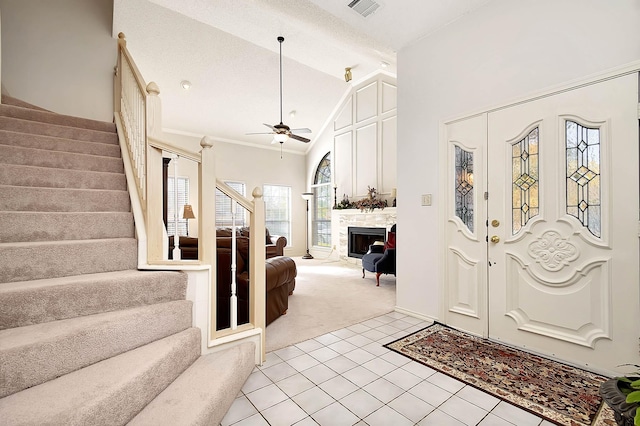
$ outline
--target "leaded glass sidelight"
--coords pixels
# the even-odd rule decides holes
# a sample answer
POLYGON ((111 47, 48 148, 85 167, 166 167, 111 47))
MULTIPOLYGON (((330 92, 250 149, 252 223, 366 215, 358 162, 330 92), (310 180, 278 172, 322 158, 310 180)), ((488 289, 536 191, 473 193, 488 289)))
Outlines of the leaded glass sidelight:
POLYGON ((515 235, 526 225, 529 220, 539 214, 539 130, 537 127, 530 131, 528 135, 521 140, 512 144, 512 234, 515 235))
POLYGON ((457 146, 455 148, 455 213, 468 228, 472 232, 474 232, 474 213, 473 158, 473 153, 464 150, 457 146))
POLYGON ((600 130, 596 128, 589 128, 567 119, 566 124, 566 209, 567 213, 575 217, 596 237, 601 237, 601 190, 600 167, 600 130))

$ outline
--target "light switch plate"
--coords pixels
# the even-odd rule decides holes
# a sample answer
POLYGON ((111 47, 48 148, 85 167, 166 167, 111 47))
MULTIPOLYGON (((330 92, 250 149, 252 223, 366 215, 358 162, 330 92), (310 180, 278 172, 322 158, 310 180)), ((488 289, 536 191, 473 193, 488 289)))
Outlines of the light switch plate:
POLYGON ((423 194, 422 197, 422 206, 431 206, 432 204, 432 194, 423 194))

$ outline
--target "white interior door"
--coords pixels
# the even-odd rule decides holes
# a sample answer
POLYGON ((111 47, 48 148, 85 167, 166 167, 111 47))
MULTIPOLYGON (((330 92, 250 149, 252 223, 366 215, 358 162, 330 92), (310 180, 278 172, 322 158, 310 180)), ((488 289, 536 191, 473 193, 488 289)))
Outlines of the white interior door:
POLYGON ((639 363, 638 339, 640 335, 638 221, 639 198, 638 75, 631 74, 496 111, 488 114, 488 264, 488 317, 489 337, 539 353, 597 370, 612 371, 622 363, 639 363))
POLYGON ((485 162, 487 139, 487 113, 446 124, 444 140, 446 144, 443 148, 447 156, 447 172, 444 180, 446 187, 446 219, 445 232, 446 236, 445 271, 445 322, 453 327, 481 336, 487 336, 487 289, 486 202, 484 198, 486 187, 485 162))

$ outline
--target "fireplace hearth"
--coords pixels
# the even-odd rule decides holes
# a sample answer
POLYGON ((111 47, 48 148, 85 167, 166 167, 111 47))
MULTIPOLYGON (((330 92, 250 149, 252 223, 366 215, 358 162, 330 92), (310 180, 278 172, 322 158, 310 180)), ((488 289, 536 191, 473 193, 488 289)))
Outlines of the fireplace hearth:
POLYGON ((348 227, 348 256, 355 258, 362 258, 365 253, 369 250, 369 246, 376 241, 386 241, 386 228, 372 227, 348 227))

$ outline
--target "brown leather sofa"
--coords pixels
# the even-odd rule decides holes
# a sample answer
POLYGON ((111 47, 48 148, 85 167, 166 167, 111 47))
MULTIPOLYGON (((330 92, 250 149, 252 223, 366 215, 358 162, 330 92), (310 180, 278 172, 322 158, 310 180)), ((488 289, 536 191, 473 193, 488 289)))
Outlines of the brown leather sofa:
MULTIPOLYGON (((266 253, 266 258, 284 255, 284 249, 287 244, 287 241, 286 237, 277 235, 271 235, 267 227, 265 229, 266 239, 265 243, 266 253)), ((230 237, 232 232, 230 228, 217 228, 216 233, 217 237, 223 236, 230 237)), ((250 227, 241 227, 237 229, 238 235, 246 237, 250 237, 250 227)))
MULTIPOLYGON (((267 258, 265 263, 266 283, 266 326, 288 311, 288 296, 292 294, 295 288, 295 280, 297 273, 296 265, 292 258, 281 256, 267 258)), ((217 236, 216 240, 217 264, 217 300, 216 313, 218 330, 230 327, 231 266, 231 236, 217 236)), ((236 239, 236 293, 238 300, 238 324, 248 323, 250 302, 249 287, 249 237, 239 235, 236 239)), ((198 259, 197 254, 198 238, 180 236, 181 259, 198 259)), ((169 238, 169 254, 173 249, 173 237, 169 238)))

